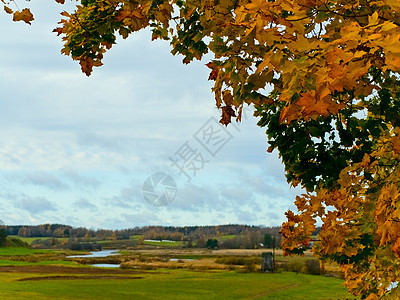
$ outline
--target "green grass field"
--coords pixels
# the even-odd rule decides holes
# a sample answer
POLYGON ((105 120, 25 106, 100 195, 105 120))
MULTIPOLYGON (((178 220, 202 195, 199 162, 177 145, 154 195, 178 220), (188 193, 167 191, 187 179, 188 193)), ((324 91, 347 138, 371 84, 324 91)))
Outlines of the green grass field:
POLYGON ((49 265, 60 265, 71 266, 75 266, 77 265, 76 263, 72 261, 56 260, 52 260, 46 261, 48 260, 36 261, 15 261, 0 259, 0 266, 23 266, 40 265, 44 265, 42 266, 49 265))
POLYGON ((221 235, 223 236, 218 236, 214 238, 221 240, 225 240, 232 239, 236 237, 236 235, 221 235))
MULTIPOLYGON (((48 237, 23 237, 16 235, 11 235, 8 237, 13 238, 17 238, 25 242, 29 245, 31 245, 34 240, 39 240, 37 239, 45 240, 50 238, 48 237)), ((60 241, 68 240, 68 238, 56 238, 60 241)))
POLYGON ((49 253, 53 252, 51 250, 35 249, 26 248, 20 247, 3 247, 1 248, 0 249, 0 256, 21 256, 39 254, 49 253))
POLYGON ((173 242, 163 241, 158 242, 156 241, 147 241, 145 240, 143 244, 146 245, 158 246, 163 247, 177 247, 181 245, 183 243, 179 241, 171 241, 173 242))
POLYGON ((181 270, 169 270, 165 272, 155 272, 135 275, 143 278, 137 279, 52 279, 39 280, 17 281, 23 278, 34 276, 36 274, 20 274, 0 273, 0 299, 131 299, 300 299, 356 299, 348 294, 343 286, 343 281, 339 279, 292 273, 278 273, 274 274, 258 273, 212 272, 197 272, 181 270))
POLYGON ((132 259, 139 256, 143 258, 137 261, 160 264, 164 263, 159 256, 166 255, 170 257, 189 258, 206 262, 207 268, 195 268, 157 267, 153 269, 141 269, 95 268, 64 257, 70 253, 63 250, 38 250, 21 247, 0 248, 0 299, 100 299, 234 299, 289 299, 294 300, 308 299, 357 299, 348 293, 341 279, 331 277, 317 276, 291 272, 264 273, 258 272, 244 273, 242 269, 214 269, 211 261, 221 255, 234 255, 223 250, 217 254, 208 254, 209 250, 191 250, 177 249, 169 242, 152 242, 161 246, 170 246, 170 248, 161 247, 150 252, 142 253, 127 251, 119 252, 126 259, 132 259))

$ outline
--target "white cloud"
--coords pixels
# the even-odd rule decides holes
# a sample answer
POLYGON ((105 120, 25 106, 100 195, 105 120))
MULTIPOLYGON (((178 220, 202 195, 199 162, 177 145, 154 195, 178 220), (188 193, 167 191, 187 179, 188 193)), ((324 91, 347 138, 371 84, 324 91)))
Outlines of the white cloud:
POLYGON ((95 188, 101 185, 101 182, 97 179, 91 176, 82 175, 75 171, 71 168, 65 168, 61 170, 60 169, 61 174, 75 185, 82 188, 95 188))
MULTIPOLYGON (((57 209, 54 204, 47 199, 43 197, 35 197, 23 196, 18 201, 17 199, 16 204, 15 206, 26 211, 32 215, 40 214, 41 213, 47 211, 57 211, 57 209)), ((36 219, 40 219, 37 216, 36 219)))
POLYGON ((82 198, 78 200, 73 202, 72 204, 75 208, 77 210, 86 209, 84 210, 97 211, 98 209, 98 207, 94 204, 88 200, 82 198))
POLYGON ((58 178, 54 175, 50 173, 42 171, 37 171, 33 172, 29 172, 21 176, 23 177, 19 179, 22 184, 28 184, 40 186, 45 187, 49 189, 57 191, 68 190, 69 186, 64 183, 58 178))

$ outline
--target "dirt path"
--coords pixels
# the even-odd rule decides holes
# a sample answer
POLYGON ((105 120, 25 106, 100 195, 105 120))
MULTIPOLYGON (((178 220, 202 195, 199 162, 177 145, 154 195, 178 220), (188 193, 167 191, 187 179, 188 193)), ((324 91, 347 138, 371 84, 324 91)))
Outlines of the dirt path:
POLYGON ((36 276, 21 278, 17 281, 28 281, 51 280, 74 280, 97 279, 108 279, 125 280, 140 279, 144 278, 134 275, 146 273, 144 271, 130 270, 114 269, 92 268, 73 267, 49 265, 43 266, 38 265, 36 266, 0 266, 0 273, 14 273, 35 274, 36 276), (44 276, 41 274, 49 274, 48 276, 44 276))
POLYGON ((130 276, 119 276, 99 275, 92 276, 84 275, 75 275, 77 276, 71 275, 57 275, 53 276, 47 276, 31 277, 18 279, 18 281, 30 281, 51 280, 72 280, 93 279, 115 279, 119 280, 136 279, 141 279, 144 277, 130 276))
POLYGON ((250 299, 253 299, 265 296, 269 294, 270 294, 284 290, 292 288, 299 286, 299 284, 295 284, 287 286, 272 290, 266 292, 261 294, 256 295, 251 297, 250 299))

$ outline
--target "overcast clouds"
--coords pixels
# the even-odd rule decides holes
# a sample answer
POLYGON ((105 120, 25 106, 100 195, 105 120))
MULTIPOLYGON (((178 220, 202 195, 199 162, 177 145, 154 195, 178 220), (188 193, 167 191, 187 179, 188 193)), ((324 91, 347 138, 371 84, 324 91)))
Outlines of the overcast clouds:
POLYGON ((79 64, 60 54, 61 39, 51 32, 56 25, 63 7, 51 2, 31 4, 36 19, 31 26, 21 23, 13 23, 5 13, 0 14, 1 35, 0 58, 0 106, 0 218, 7 224, 35 224, 48 222, 99 228, 123 228, 146 225, 198 225, 236 223, 279 225, 284 219, 284 213, 293 203, 295 191, 286 184, 283 173, 283 167, 275 154, 266 154, 267 144, 264 130, 256 126, 257 120, 247 111, 247 119, 238 127, 229 126, 225 133, 225 145, 207 150, 199 143, 199 130, 219 117, 211 91, 212 83, 207 81, 209 71, 205 65, 208 61, 196 62, 188 66, 181 63, 182 57, 172 57, 167 42, 150 42, 151 35, 145 31, 139 32, 127 40, 121 40, 105 57, 103 67, 95 69, 93 75, 88 78, 80 72, 79 64), (153 207, 144 200, 141 191, 146 178, 156 172, 166 172, 175 180, 177 187, 176 198, 167 207, 153 207), (201 153, 201 169, 190 172, 190 179, 171 163, 185 144, 201 153))

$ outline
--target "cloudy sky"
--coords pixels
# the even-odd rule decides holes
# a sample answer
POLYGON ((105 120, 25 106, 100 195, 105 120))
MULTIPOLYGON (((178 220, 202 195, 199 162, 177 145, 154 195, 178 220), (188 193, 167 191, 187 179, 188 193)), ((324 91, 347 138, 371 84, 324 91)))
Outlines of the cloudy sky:
MULTIPOLYGON (((294 195, 300 191, 289 188, 284 178, 283 167, 275 153, 267 154, 267 141, 263 129, 257 127, 251 108, 247 109, 242 123, 225 129, 218 126, 219 112, 216 108, 211 91, 212 82, 207 81, 209 70, 205 65, 208 61, 195 62, 188 66, 181 63, 182 57, 172 57, 168 43, 160 41, 150 42, 150 31, 142 31, 125 40, 120 40, 105 57, 103 67, 97 68, 89 79, 81 73, 78 63, 60 54, 61 39, 52 32, 60 18, 59 12, 68 8, 49 1, 29 2, 36 19, 31 26, 12 22, 9 15, 0 13, 0 107, 0 219, 7 224, 25 224, 58 223, 96 228, 124 228, 147 225, 201 225, 234 223, 258 225, 280 225, 288 208, 293 208, 294 195), (172 202, 162 207, 149 204, 158 195, 172 202), (159 184, 156 173, 163 174, 159 184)), ((22 7, 27 2, 19 1, 22 7)))

